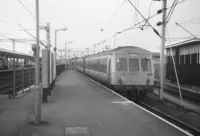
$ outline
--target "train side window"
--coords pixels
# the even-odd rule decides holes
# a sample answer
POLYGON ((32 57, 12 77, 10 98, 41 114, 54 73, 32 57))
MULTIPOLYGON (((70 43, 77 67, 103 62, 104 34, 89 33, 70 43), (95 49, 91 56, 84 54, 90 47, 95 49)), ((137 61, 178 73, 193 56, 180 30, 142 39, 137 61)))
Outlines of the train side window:
POLYGON ((135 71, 139 71, 139 60, 136 58, 130 58, 129 61, 129 70, 130 72, 135 71))
POLYGON ((0 68, 3 68, 3 61, 0 57, 0 68))
POLYGON ((127 71, 127 59, 125 58, 117 58, 116 61, 116 70, 119 71, 127 71))
POLYGON ((150 59, 144 58, 142 58, 141 61, 141 65, 142 71, 146 71, 151 72, 151 63, 150 59))
POLYGON ((111 70, 111 59, 109 59, 108 68, 108 72, 112 71, 111 70))

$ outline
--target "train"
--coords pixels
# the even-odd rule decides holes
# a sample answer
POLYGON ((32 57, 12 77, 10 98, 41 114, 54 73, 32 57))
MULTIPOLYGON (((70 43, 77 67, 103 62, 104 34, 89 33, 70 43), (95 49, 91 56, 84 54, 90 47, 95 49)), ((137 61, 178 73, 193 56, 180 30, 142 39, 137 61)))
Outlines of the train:
POLYGON ((137 99, 137 96, 146 96, 147 92, 151 92, 153 91, 154 79, 154 67, 152 57, 152 53, 149 51, 139 47, 133 46, 125 46, 123 47, 119 47, 115 49, 84 57, 77 59, 76 58, 75 64, 76 70, 94 79, 99 82, 103 83, 109 87, 113 88, 118 91, 119 91, 123 94, 131 96, 135 96, 137 99))

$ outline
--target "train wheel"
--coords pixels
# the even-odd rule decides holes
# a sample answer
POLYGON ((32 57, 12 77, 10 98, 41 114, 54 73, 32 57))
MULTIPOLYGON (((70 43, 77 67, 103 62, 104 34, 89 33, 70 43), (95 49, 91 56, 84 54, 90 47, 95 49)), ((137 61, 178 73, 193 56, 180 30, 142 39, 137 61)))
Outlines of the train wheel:
POLYGON ((127 98, 131 99, 133 96, 133 91, 130 91, 130 89, 127 93, 127 98))
POLYGON ((132 90, 133 96, 134 101, 137 102, 139 101, 139 90, 137 88, 132 90))
POLYGON ((147 91, 149 91, 145 89, 145 90, 140 92, 141 96, 143 97, 147 97, 147 91))

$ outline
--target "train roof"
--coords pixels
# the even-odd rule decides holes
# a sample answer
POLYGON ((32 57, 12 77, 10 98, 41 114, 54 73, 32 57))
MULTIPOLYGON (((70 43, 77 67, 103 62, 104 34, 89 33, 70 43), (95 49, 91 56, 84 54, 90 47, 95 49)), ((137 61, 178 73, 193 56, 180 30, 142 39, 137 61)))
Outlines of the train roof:
POLYGON ((1 48, 0 49, 0 56, 4 56, 13 57, 26 58, 34 58, 34 56, 24 53, 13 51, 1 48))
POLYGON ((124 47, 119 47, 108 51, 104 51, 99 53, 87 56, 86 57, 86 58, 95 57, 103 56, 110 55, 114 53, 118 54, 119 53, 122 51, 124 51, 128 53, 135 53, 140 52, 142 54, 151 54, 151 52, 145 49, 139 47, 133 46, 122 46, 124 47))
POLYGON ((178 47, 183 46, 188 46, 196 44, 200 44, 200 39, 194 38, 195 39, 191 39, 180 42, 169 45, 168 45, 164 48, 167 49, 171 47, 176 47, 180 46, 178 47))

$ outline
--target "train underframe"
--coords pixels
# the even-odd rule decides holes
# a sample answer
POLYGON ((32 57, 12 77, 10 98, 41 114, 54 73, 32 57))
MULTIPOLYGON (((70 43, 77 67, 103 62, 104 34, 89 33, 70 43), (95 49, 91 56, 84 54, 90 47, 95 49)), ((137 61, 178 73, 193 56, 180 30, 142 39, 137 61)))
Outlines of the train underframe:
POLYGON ((147 96, 147 92, 153 92, 154 88, 152 84, 152 86, 150 85, 113 85, 114 90, 116 90, 116 91, 124 96, 129 97, 127 98, 132 98, 137 101, 138 100, 142 98, 147 96))
POLYGON ((143 98, 147 96, 147 92, 151 92, 151 94, 154 90, 154 86, 152 85, 114 85, 110 84, 107 82, 105 82, 100 79, 96 77, 94 77, 86 73, 82 72, 80 72, 91 78, 104 85, 118 93, 120 93, 122 95, 132 99, 132 97, 135 101, 139 101, 142 97, 143 98))

